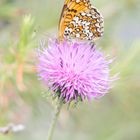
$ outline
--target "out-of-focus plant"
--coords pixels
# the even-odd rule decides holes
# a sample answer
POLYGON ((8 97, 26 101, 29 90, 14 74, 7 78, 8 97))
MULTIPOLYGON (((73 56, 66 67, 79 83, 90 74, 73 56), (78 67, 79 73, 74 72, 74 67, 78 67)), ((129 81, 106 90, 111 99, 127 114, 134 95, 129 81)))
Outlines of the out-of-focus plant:
POLYGON ((16 59, 18 68, 17 69, 17 85, 20 90, 24 90, 23 77, 23 70, 24 64, 26 60, 27 56, 27 52, 29 51, 29 47, 30 48, 33 46, 32 43, 35 36, 34 27, 34 19, 29 15, 28 15, 24 17, 21 28, 21 31, 19 35, 19 40, 16 47, 17 54, 16 59))
MULTIPOLYGON (((25 15, 22 20, 20 30, 18 34, 16 36, 16 40, 18 41, 13 40, 9 42, 7 47, 4 49, 1 48, 1 52, 2 50, 3 52, 0 57, 0 103, 1 107, 0 114, 3 112, 5 112, 8 107, 11 101, 12 102, 16 101, 18 102, 21 100, 19 96, 16 95, 16 91, 23 92, 26 88, 25 83, 24 85, 23 78, 24 72, 28 73, 33 72, 33 68, 27 58, 29 58, 28 55, 30 54, 28 54, 34 46, 34 41, 36 34, 35 36, 34 27, 35 29, 34 19, 29 15, 25 15)), ((6 117, 5 119, 3 115, 3 119, 6 120, 6 117)), ((2 120, 2 119, 0 120, 1 122, 2 120)), ((31 52, 30 55, 32 54, 31 52)))
MULTIPOLYGON (((29 49, 33 47, 33 41, 35 37, 34 26, 34 22, 33 18, 29 15, 26 15, 23 19, 21 27, 21 31, 18 33, 17 38, 18 41, 15 43, 13 40, 12 42, 9 46, 7 50, 3 56, 4 64, 2 64, 1 75, 3 75, 5 77, 10 76, 10 72, 12 77, 11 78, 15 79, 16 76, 16 82, 17 86, 21 91, 24 90, 23 77, 23 71, 24 63, 26 66, 26 60, 29 49), (7 73, 2 74, 2 69, 4 73, 5 72, 7 73), (16 73, 15 74, 15 75, 12 74, 16 73)), ((3 79, 6 79, 4 78, 0 77, 3 79)))

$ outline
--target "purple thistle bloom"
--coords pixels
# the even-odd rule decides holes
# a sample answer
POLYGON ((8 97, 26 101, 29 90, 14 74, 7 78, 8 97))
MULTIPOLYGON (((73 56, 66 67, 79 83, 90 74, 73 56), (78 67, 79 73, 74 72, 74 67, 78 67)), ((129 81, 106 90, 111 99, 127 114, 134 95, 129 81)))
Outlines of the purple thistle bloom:
POLYGON ((98 98, 106 94, 110 88, 110 72, 109 65, 112 61, 107 59, 100 51, 96 50, 95 46, 87 42, 76 42, 78 41, 68 42, 64 41, 60 43, 56 40, 51 40, 48 42, 48 46, 47 48, 45 42, 41 42, 41 49, 39 49, 38 53, 38 57, 39 61, 37 65, 37 68, 40 79, 44 81, 51 90, 55 92, 57 95, 65 100, 65 102, 69 102, 73 100, 78 101, 79 99, 83 101, 87 98, 87 99, 98 98))

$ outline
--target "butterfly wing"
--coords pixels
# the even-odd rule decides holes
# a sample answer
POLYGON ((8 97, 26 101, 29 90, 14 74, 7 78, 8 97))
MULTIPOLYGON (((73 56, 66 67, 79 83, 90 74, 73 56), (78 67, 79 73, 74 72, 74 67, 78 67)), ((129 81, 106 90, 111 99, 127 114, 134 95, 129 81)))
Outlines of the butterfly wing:
POLYGON ((66 28, 77 14, 78 14, 82 11, 84 11, 88 10, 88 9, 90 5, 89 0, 65 0, 65 1, 61 15, 59 23, 59 36, 60 38, 64 38, 65 36, 64 37, 64 32, 66 28))
POLYGON ((103 34, 103 19, 99 12, 98 12, 96 8, 92 7, 91 8, 85 11, 80 12, 80 13, 75 15, 73 18, 73 19, 66 27, 64 31, 63 37, 64 36, 66 38, 77 38, 83 40, 95 40, 97 38, 101 37, 103 34))
POLYGON ((91 5, 89 0, 65 0, 65 2, 60 19, 59 26, 59 37, 62 38, 77 38, 83 40, 94 40, 97 38, 102 36, 103 34, 103 18, 100 13, 96 8, 91 5))

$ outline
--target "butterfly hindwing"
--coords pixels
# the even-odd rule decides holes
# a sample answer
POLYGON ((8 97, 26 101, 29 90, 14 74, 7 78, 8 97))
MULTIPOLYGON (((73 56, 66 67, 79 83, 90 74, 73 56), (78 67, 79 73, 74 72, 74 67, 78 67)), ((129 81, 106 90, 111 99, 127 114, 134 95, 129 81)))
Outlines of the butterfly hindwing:
POLYGON ((87 40, 92 40, 96 38, 101 37, 103 33, 103 19, 97 11, 97 10, 93 8, 91 11, 91 9, 87 11, 83 12, 78 13, 80 14, 75 15, 73 19, 67 26, 64 31, 64 37, 67 38, 77 38, 87 40))

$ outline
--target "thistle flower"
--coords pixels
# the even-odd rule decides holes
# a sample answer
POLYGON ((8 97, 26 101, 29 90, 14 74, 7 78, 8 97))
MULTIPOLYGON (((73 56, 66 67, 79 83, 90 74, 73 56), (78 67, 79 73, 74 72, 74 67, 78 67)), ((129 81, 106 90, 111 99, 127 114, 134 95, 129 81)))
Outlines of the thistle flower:
POLYGON ((76 101, 76 102, 80 99, 82 102, 86 99, 90 100, 93 98, 98 98, 104 95, 109 91, 110 87, 110 72, 109 65, 111 62, 111 60, 107 60, 107 57, 104 56, 103 53, 98 50, 96 50, 96 47, 90 43, 86 42, 79 42, 75 41, 69 42, 65 41, 61 42, 61 43, 56 40, 49 40, 48 43, 48 48, 45 42, 41 42, 41 47, 38 52, 38 57, 39 61, 37 65, 38 74, 41 80, 43 80, 48 87, 53 91, 55 92, 51 94, 56 94, 59 98, 63 98, 66 102, 76 101))

